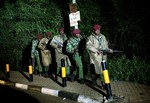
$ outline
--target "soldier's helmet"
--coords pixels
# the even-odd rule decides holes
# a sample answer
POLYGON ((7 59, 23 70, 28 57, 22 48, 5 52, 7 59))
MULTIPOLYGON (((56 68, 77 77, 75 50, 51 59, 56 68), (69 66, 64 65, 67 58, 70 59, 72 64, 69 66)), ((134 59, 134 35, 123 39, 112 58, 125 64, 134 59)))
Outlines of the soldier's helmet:
POLYGON ((64 28, 62 27, 58 29, 60 30, 58 31, 64 31, 64 28))
POLYGON ((98 24, 95 24, 93 27, 93 29, 94 31, 98 29, 99 31, 101 28, 102 27, 98 24))
POLYGON ((36 38, 39 40, 40 39, 42 39, 42 34, 38 33, 40 34, 37 34, 36 38))
POLYGON ((46 37, 51 37, 52 33, 50 32, 46 32, 46 37))

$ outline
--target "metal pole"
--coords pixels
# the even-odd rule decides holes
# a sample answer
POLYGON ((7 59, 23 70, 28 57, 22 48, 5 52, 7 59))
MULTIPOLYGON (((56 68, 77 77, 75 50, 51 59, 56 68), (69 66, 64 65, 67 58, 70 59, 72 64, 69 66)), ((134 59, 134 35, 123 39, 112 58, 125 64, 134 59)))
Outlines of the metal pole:
POLYGON ((10 78, 10 73, 9 64, 6 64, 6 72, 7 78, 10 78))
POLYGON ((107 68, 106 61, 104 59, 101 63, 102 66, 104 79, 106 91, 107 91, 107 97, 108 99, 112 99, 112 93, 111 89, 109 76, 107 68))
POLYGON ((62 81, 63 87, 66 87, 66 74, 65 61, 64 59, 61 59, 61 69, 62 77, 62 81))
POLYGON ((32 65, 29 65, 29 70, 30 82, 34 81, 33 80, 33 70, 32 65))

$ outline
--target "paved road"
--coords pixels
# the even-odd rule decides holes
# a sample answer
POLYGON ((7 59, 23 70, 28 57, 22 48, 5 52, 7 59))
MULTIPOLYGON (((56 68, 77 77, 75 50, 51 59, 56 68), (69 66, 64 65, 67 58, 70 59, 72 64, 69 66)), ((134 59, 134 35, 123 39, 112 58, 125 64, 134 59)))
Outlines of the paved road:
MULTIPOLYGON (((33 85, 43 87, 49 88, 51 89, 65 91, 69 93, 77 93, 77 94, 86 96, 95 100, 100 101, 100 103, 102 103, 103 97, 105 95, 107 95, 106 91, 101 89, 100 87, 94 87, 88 84, 89 83, 82 85, 77 82, 67 82, 67 86, 66 87, 62 87, 62 79, 60 78, 58 78, 58 82, 56 82, 49 78, 46 78, 38 76, 33 76, 33 80, 31 83, 29 80, 29 74, 26 72, 20 73, 22 72, 15 71, 11 71, 9 80, 12 82, 25 84, 29 85, 33 85)), ((112 103, 150 103, 150 86, 145 85, 141 84, 134 83, 121 81, 111 81, 111 86, 112 94, 117 96, 114 96, 115 98, 120 96, 124 96, 124 99, 116 99, 119 100, 121 101, 109 101, 112 103)), ((0 90, 0 97, 8 96, 8 98, 12 96, 13 97, 15 97, 13 101, 18 100, 18 103, 19 103, 20 99, 24 101, 30 100, 35 102, 36 103, 77 103, 77 101, 73 100, 67 98, 67 99, 60 97, 56 97, 51 95, 43 94, 38 91, 34 90, 21 90, 13 87, 2 86, 0 90), (19 93, 21 95, 16 95, 19 93), (10 92, 13 91, 14 93, 10 92), (2 92, 3 94, 3 95, 1 94, 2 92), (29 98, 31 99, 26 99, 29 98)), ((1 73, 1 79, 5 75, 1 73)))

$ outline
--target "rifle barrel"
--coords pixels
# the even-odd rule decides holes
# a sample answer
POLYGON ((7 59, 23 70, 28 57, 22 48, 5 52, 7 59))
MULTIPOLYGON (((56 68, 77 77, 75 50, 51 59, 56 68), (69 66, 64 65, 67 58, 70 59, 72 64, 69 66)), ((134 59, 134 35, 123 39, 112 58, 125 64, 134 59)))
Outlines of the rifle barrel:
MULTIPOLYGON (((122 53, 124 51, 114 50, 113 49, 113 53, 122 53)), ((100 50, 104 53, 109 53, 111 52, 107 49, 105 50, 100 50)))
POLYGON ((115 53, 120 53, 124 51, 114 50, 112 51, 115 53))

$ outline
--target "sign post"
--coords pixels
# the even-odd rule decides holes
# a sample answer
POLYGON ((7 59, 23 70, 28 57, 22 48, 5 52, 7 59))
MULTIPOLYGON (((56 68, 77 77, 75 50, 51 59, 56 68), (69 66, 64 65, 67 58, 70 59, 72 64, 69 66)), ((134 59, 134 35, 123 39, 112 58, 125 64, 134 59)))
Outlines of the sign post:
POLYGON ((82 20, 80 18, 80 11, 77 11, 77 5, 76 0, 72 0, 72 4, 69 5, 70 9, 69 20, 70 18, 70 24, 71 28, 73 26, 76 28, 74 29, 78 29, 78 21, 82 20))

